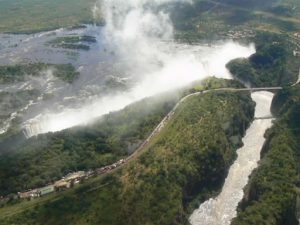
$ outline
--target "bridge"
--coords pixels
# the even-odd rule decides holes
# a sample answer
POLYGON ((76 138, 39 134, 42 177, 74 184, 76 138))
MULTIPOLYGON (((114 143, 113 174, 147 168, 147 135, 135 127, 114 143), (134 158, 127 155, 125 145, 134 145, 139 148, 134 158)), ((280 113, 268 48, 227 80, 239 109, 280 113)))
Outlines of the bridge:
POLYGON ((223 91, 221 90, 228 91, 233 91, 237 92, 244 91, 249 91, 253 92, 260 91, 276 91, 281 90, 284 88, 282 87, 256 87, 254 88, 223 88, 208 90, 211 91, 223 91))
POLYGON ((271 119, 275 119, 275 117, 270 115, 270 116, 259 117, 255 117, 254 120, 264 120, 271 119))

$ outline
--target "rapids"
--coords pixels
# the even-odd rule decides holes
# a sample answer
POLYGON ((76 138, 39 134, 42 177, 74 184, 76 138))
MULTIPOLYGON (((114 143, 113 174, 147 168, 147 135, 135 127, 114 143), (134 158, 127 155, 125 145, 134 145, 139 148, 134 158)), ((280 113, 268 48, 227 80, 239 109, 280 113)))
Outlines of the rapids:
POLYGON ((256 92, 252 94, 252 98, 256 103, 255 118, 269 118, 267 119, 256 119, 248 129, 244 138, 243 139, 244 146, 237 150, 238 157, 230 169, 221 193, 216 198, 212 198, 200 205, 200 207, 194 211, 190 218, 190 223, 193 225, 229 225, 234 217, 235 218, 237 214, 236 210, 239 202, 241 201, 244 195, 243 188, 247 185, 249 176, 258 165, 258 161, 260 160, 260 156, 261 150, 265 141, 264 134, 266 130, 272 126, 272 119, 270 119, 271 114, 270 109, 273 97, 273 94, 269 92, 256 92))

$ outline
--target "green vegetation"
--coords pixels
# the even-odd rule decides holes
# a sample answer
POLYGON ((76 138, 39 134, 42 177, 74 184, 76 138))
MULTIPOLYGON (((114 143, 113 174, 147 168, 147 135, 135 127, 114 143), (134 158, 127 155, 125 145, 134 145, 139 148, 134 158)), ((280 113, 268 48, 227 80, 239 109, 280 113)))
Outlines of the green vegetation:
POLYGON ((257 0, 217 0, 214 2, 218 2, 232 5, 233 6, 238 6, 244 8, 250 8, 248 7, 255 9, 253 8, 261 9, 270 7, 270 5, 271 5, 278 2, 278 0, 263 0, 265 1, 257 0))
POLYGON ((247 0, 194 0, 194 5, 182 4, 178 4, 173 8, 171 17, 175 25, 177 33, 177 38, 186 41, 193 42, 197 42, 205 40, 204 42, 218 40, 226 38, 244 41, 247 39, 252 37, 257 32, 265 31, 279 34, 283 33, 291 35, 300 29, 300 3, 296 0, 283 0, 279 1, 275 0, 259 1, 255 0, 251 1, 247 0))
POLYGON ((123 110, 119 112, 109 114, 94 124, 89 126, 72 128, 61 132, 40 135, 27 140, 18 136, 18 143, 10 138, 3 139, 0 143, 1 148, 0 152, 5 153, 0 158, 0 195, 14 193, 27 189, 41 186, 58 179, 72 171, 85 170, 111 164, 134 151, 177 102, 177 97, 175 96, 159 97, 145 100, 127 107, 123 110))
POLYGON ((14 65, 12 66, 0 66, 0 84, 5 84, 17 82, 25 81, 27 75, 28 76, 42 76, 43 74, 47 74, 48 71, 51 71, 54 76, 59 78, 64 81, 70 83, 79 76, 79 74, 71 64, 67 64, 55 65, 41 63, 37 63, 35 64, 14 65))
MULTIPOLYGON (((2 177, 5 181, 0 187, 0 194, 18 191, 43 185, 62 176, 70 171, 94 168, 109 164, 124 156, 129 154, 135 150, 160 121, 171 109, 179 97, 179 93, 172 96, 169 95, 159 100, 155 98, 150 98, 128 107, 118 113, 112 113, 91 126, 74 128, 64 131, 52 134, 47 134, 26 140, 20 131, 20 118, 17 118, 12 121, 12 125, 7 133, 0 135, 0 153, 10 153, 0 158, 2 165, 0 168, 3 170, 2 177), (18 169, 14 169, 18 164, 18 169)), ((31 97, 35 97, 40 94, 37 90, 14 93, 2 93, 3 119, 7 119, 11 113, 16 111, 25 106, 31 97)), ((186 95, 201 90, 218 88, 223 87, 241 87, 240 82, 214 78, 209 78, 201 84, 194 84, 192 89, 183 92, 186 95)))
MULTIPOLYGON (((229 167, 235 158, 235 151, 241 144, 241 138, 253 117, 254 106, 248 94, 218 92, 192 97, 182 104, 169 123, 134 160, 116 173, 87 181, 73 189, 31 201, 14 200, 2 205, 0 200, 0 225, 18 224, 23 225, 59 225, 116 224, 144 225, 187 224, 187 218, 191 210, 220 190, 229 167)), ((148 99, 130 106, 119 112, 109 114, 92 125, 74 128, 55 133, 43 134, 25 141, 19 131, 12 132, 13 136, 0 136, 0 196, 15 192, 44 185, 55 180, 72 171, 92 169, 110 164, 132 153, 151 132, 160 121, 172 108, 180 97, 170 96, 165 99, 148 99)), ((242 40, 248 42, 254 41, 258 52, 248 59, 237 59, 228 64, 230 71, 239 79, 249 83, 253 86, 288 86, 296 80, 300 64, 299 59, 291 55, 298 41, 292 35, 300 29, 300 0, 194 0, 195 5, 175 4, 172 16, 179 39, 193 42, 226 38, 242 40)), ((300 86, 283 90, 274 98, 273 111, 279 118, 272 129, 267 132, 267 142, 263 150, 260 166, 252 175, 243 201, 240 205, 238 216, 233 222, 234 225, 282 225, 298 225, 296 218, 300 216, 300 168, 299 164, 300 124, 300 86)), ((20 1, 0 0, 0 32, 30 32, 76 25, 86 22, 92 22, 90 9, 95 0, 79 0, 75 2, 68 0, 26 0, 20 1), (13 11, 14 19, 10 17, 13 11)), ((24 80, 26 75, 39 76, 43 70, 53 69, 54 76, 70 83, 79 75, 71 65, 29 64, 31 65, 4 66, 0 67, 0 85, 24 80)), ((86 36, 60 37, 48 43, 53 47, 87 50, 96 39, 86 36)), ((29 96, 38 94, 33 91, 13 94, 1 93, 0 98, 6 98, 7 109, 0 115, 6 118, 12 108, 20 108, 29 96)), ((185 93, 214 88, 227 87, 229 83, 235 87, 240 87, 239 83, 211 78, 205 84, 197 85, 185 93)), ((111 80, 107 80, 108 85, 117 85, 111 80)))
MULTIPOLYGON (((245 0, 241 1, 237 0, 194 0, 194 5, 182 4, 177 5, 172 16, 178 30, 184 32, 180 34, 190 39, 197 37, 211 38, 224 35, 226 31, 237 28, 240 30, 246 29, 261 30, 266 30, 278 32, 285 31, 297 31, 300 25, 300 4, 298 0, 283 0, 279 1, 273 0, 258 1, 258 0, 249 1, 245 0)), ((0 0, 0 32, 35 32, 45 30, 51 30, 56 28, 77 26, 83 23, 100 22, 100 21, 93 21, 91 10, 96 0, 79 0, 75 1, 69 0, 55 0, 51 1, 43 0, 20 0, 16 1, 4 0, 0 0)), ((96 19, 101 20, 101 18, 96 19)))
POLYGON ((68 82, 70 83, 74 81, 80 74, 81 73, 77 72, 72 64, 60 64, 50 65, 48 63, 47 67, 51 69, 52 67, 54 68, 53 73, 54 76, 57 77, 66 82, 68 82))
POLYGON ((200 202, 206 199, 205 194, 212 190, 218 190, 222 185, 230 165, 236 156, 235 151, 240 145, 241 138, 250 122, 253 116, 254 106, 248 94, 225 93, 212 93, 191 97, 180 106, 174 116, 164 129, 152 141, 136 160, 132 161, 116 174, 108 175, 102 179, 93 180, 74 189, 63 193, 59 196, 53 194, 53 199, 49 198, 45 201, 39 199, 29 203, 25 202, 0 209, 0 223, 4 225, 9 224, 44 224, 78 224, 129 224, 133 225, 148 224, 180 224, 187 223, 187 212, 189 204, 197 195, 200 202))
POLYGON ((0 105, 0 126, 3 127, 3 121, 7 119, 11 116, 11 114, 19 110, 27 105, 30 100, 35 99, 40 95, 40 92, 36 90, 23 90, 25 91, 20 91, 12 93, 8 92, 0 92, 0 100, 1 98, 0 105))
POLYGON ((0 32, 4 32, 27 33, 54 29, 64 27, 70 27, 79 25, 83 23, 89 23, 93 22, 91 9, 96 0, 50 0, 52 1, 46 0, 0 0, 0 32))
POLYGON ((141 156, 137 162, 132 164, 122 175, 121 179, 124 186, 121 198, 123 202, 123 224, 163 224, 182 223, 186 222, 187 216, 185 211, 188 204, 193 198, 200 194, 199 199, 203 200, 203 195, 207 189, 211 190, 215 190, 220 188, 226 176, 229 167, 235 157, 235 149, 242 143, 233 141, 236 137, 239 142, 253 115, 253 104, 249 104, 251 101, 248 94, 240 95, 225 93, 220 93, 216 94, 212 93, 197 97, 193 97, 186 102, 179 108, 177 113, 171 122, 152 146, 141 156))
POLYGON ((283 107, 276 107, 276 112, 280 119, 278 119, 272 129, 267 132, 267 143, 263 151, 263 158, 261 161, 260 166, 252 175, 246 191, 246 195, 244 200, 240 207, 240 211, 237 218, 234 220, 233 225, 261 225, 265 224, 272 225, 281 225, 279 224, 291 225, 298 224, 297 219, 299 216, 299 200, 300 194, 299 190, 300 184, 300 168, 299 164, 300 156, 299 146, 300 134, 300 86, 281 91, 275 100, 277 105, 279 104, 283 107))
POLYGON ((82 36, 73 36, 63 37, 59 37, 47 43, 53 47, 57 48, 61 48, 83 50, 89 50, 90 48, 90 46, 88 44, 94 43, 96 42, 96 38, 91 36, 85 36, 87 35, 82 36), (82 44, 84 43, 88 43, 86 44, 82 44))
POLYGON ((254 41, 256 45, 257 52, 248 59, 240 59, 234 60, 227 65, 232 74, 238 79, 257 87, 278 86, 286 86, 291 84, 299 78, 297 76, 300 65, 299 59, 293 55, 293 50, 291 45, 286 36, 274 34, 267 33, 263 32, 265 33, 260 33, 256 36, 254 41))
POLYGON ((96 38, 91 36, 84 35, 82 36, 72 36, 62 37, 58 37, 48 43, 54 44, 67 43, 72 43, 77 44, 75 43, 81 42, 94 43, 96 42, 96 38))
POLYGON ((234 88, 244 88, 245 86, 238 81, 219 78, 214 77, 210 77, 200 82, 196 82, 192 84, 192 88, 185 92, 186 95, 197 92, 205 90, 210 90, 224 88, 229 88, 227 87, 234 88))
POLYGON ((83 50, 87 51, 90 50, 90 46, 83 44, 77 44, 61 43, 63 44, 53 45, 53 47, 60 48, 68 49, 77 50, 83 50))

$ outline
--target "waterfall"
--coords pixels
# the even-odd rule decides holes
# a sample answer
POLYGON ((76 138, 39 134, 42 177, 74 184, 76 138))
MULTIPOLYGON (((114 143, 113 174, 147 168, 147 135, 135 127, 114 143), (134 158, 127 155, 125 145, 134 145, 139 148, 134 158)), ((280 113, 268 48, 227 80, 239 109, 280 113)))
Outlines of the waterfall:
MULTIPOLYGON (((189 45, 182 43, 176 43, 174 40, 174 28, 168 13, 163 10, 163 5, 167 3, 183 2, 190 3, 190 0, 102 0, 100 2, 102 13, 105 19, 106 23, 105 27, 99 29, 103 36, 105 48, 113 50, 114 54, 113 60, 124 62, 124 71, 117 71, 123 74, 128 74, 135 82, 131 89, 118 94, 108 94, 89 99, 88 95, 85 102, 77 107, 65 106, 62 102, 60 110, 55 112, 51 109, 51 105, 39 112, 40 116, 34 119, 32 126, 30 121, 26 121, 29 127, 25 128, 30 137, 41 133, 54 132, 69 128, 74 126, 87 124, 92 122, 101 116, 110 112, 120 110, 132 103, 164 92, 181 88, 197 80, 202 80, 210 76, 214 76, 222 78, 232 78, 226 67, 227 63, 234 59, 244 57, 248 57, 254 53, 255 49, 253 44, 245 46, 240 44, 229 41, 213 46, 206 46, 189 45), (36 122, 41 125, 35 125, 36 122)), ((104 77, 108 74, 100 74, 104 77)), ((104 72, 100 70, 99 73, 104 72)))
POLYGON ((34 118, 30 120, 23 124, 23 133, 27 139, 38 134, 42 132, 43 130, 43 123, 40 122, 38 118, 39 116, 36 118, 34 118))
MULTIPOLYGON (((236 210, 240 201, 242 200, 244 194, 242 189, 248 184, 248 177, 257 166, 260 159, 261 150, 265 141, 264 134, 266 130, 272 126, 272 119, 256 119, 248 129, 244 138, 243 139, 244 146, 237 150, 238 157, 230 169, 221 193, 216 198, 212 198, 200 205, 200 207, 194 211, 190 218, 190 223, 193 225, 229 225, 234 217, 235 218, 237 214, 236 210)), ((256 92, 252 94, 252 98, 256 103, 255 118, 270 118, 271 114, 270 110, 273 94, 269 92, 256 92)))

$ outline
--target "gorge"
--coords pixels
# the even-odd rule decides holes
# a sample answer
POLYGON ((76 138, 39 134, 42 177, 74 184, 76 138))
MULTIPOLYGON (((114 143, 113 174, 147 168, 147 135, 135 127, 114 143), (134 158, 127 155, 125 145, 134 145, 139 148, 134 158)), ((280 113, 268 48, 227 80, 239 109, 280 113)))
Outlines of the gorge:
POLYGON ((230 169, 221 192, 216 198, 212 198, 200 205, 199 209, 195 210, 191 216, 190 221, 192 225, 230 225, 233 218, 236 217, 238 204, 242 199, 244 195, 243 188, 248 184, 248 178, 251 173, 258 165, 258 161, 260 160, 261 150, 265 141, 264 135, 266 130, 272 126, 272 119, 270 119, 271 113, 271 105, 273 97, 273 93, 267 92, 254 92, 252 95, 252 99, 256 102, 255 117, 256 118, 248 129, 244 138, 243 139, 244 146, 237 151, 238 157, 230 169))

